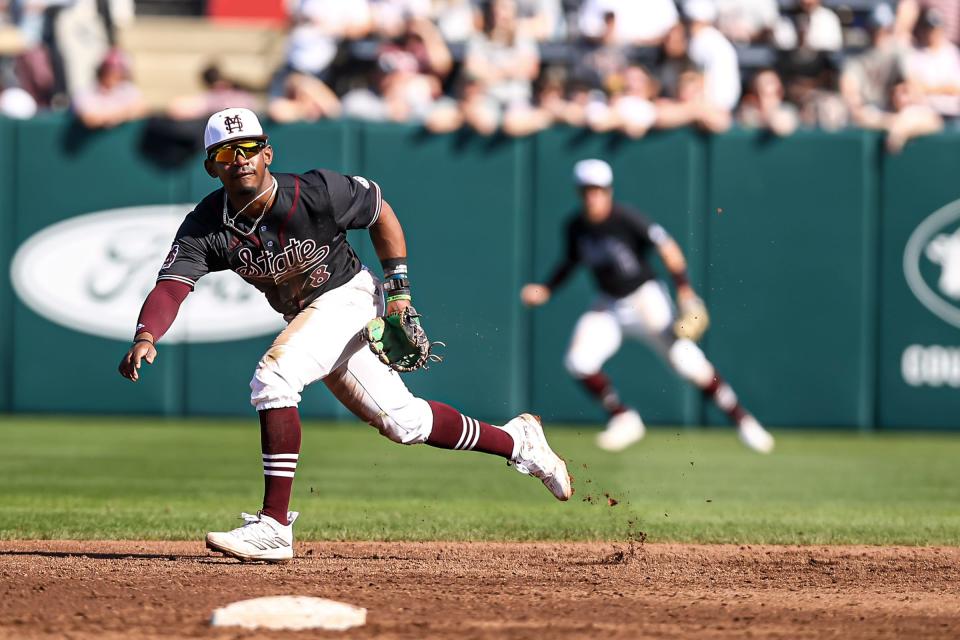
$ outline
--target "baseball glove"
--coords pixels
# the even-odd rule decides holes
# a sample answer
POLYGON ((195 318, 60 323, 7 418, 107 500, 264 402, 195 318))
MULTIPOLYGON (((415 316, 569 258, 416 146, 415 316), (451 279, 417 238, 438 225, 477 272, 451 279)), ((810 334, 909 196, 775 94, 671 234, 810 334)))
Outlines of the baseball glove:
POLYGON ((708 328, 710 323, 708 312, 702 300, 698 297, 690 297, 679 303, 680 311, 680 316, 674 323, 674 333, 679 338, 699 341, 708 328))
POLYGON ((373 353, 386 365, 399 372, 408 372, 427 367, 428 362, 438 362, 442 360, 441 356, 432 353, 432 346, 419 321, 420 316, 413 307, 405 307, 398 313, 372 319, 364 328, 363 335, 373 353))

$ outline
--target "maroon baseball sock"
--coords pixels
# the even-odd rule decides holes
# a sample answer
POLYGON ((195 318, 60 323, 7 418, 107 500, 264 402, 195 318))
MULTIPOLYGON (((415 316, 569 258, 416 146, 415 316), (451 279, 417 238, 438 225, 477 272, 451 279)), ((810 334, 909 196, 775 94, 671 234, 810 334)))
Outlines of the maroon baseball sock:
POLYGON ((719 374, 715 374, 714 378, 707 386, 702 388, 702 392, 704 396, 713 401, 718 408, 725 413, 734 424, 738 424, 747 414, 746 410, 741 405, 736 394, 730 386, 719 374))
POLYGON ((265 487, 262 513, 284 525, 288 524, 287 516, 293 481, 298 460, 301 442, 301 426, 299 414, 296 407, 259 410, 265 487))
POLYGON ((601 403, 604 409, 612 416, 625 412, 629 409, 622 403, 616 390, 613 386, 608 376, 601 371, 578 379, 582 386, 601 403))
POLYGON ((433 414, 433 424, 431 433, 426 442, 430 446, 447 449, 472 450, 497 455, 511 460, 514 449, 514 439, 508 432, 500 428, 464 415, 448 405, 428 400, 433 414))

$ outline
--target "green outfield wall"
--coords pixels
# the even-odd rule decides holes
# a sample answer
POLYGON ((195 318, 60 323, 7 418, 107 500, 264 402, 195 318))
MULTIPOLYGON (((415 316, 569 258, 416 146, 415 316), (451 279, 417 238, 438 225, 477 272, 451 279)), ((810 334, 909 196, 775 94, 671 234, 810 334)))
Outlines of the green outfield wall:
MULTIPOLYGON (((529 408, 554 421, 595 422, 603 416, 565 373, 562 356, 575 321, 594 298, 588 278, 582 272, 545 307, 529 312, 517 302, 522 283, 546 277, 561 251, 561 225, 576 204, 569 173, 576 159, 599 156, 611 162, 617 174, 616 196, 644 210, 672 233, 687 252, 692 283, 708 302, 713 324, 703 343, 709 356, 761 420, 773 425, 960 429, 960 179, 960 134, 913 141, 900 156, 887 156, 876 134, 806 132, 782 140, 743 130, 708 138, 691 131, 660 132, 638 141, 559 128, 526 139, 486 138, 467 133, 431 137, 418 128, 359 123, 271 126, 276 170, 295 171, 326 167, 375 179, 400 216, 407 233, 416 302, 432 337, 447 342, 444 363, 406 377, 413 391, 495 421, 529 408)), ((0 408, 7 412, 70 412, 181 415, 250 414, 248 382, 257 361, 281 325, 251 290, 228 278, 202 280, 156 362, 135 385, 115 373, 141 303, 183 214, 216 185, 202 170, 200 152, 170 153, 151 123, 136 123, 107 132, 86 132, 60 116, 22 122, 0 121, 0 213, 8 231, 0 239, 0 408)), ((643 345, 628 342, 608 365, 624 397, 653 424, 721 423, 720 417, 643 345)), ((346 413, 319 383, 305 392, 302 407, 309 416, 344 417, 346 413)), ((350 232, 365 262, 376 267, 376 258, 364 233, 350 232)))

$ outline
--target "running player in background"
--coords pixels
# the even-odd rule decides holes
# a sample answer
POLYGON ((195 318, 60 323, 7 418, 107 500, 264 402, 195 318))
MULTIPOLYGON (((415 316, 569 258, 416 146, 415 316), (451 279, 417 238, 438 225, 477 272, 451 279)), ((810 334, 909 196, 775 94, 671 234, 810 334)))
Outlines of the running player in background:
POLYGON ((601 293, 592 308, 581 316, 576 326, 564 361, 568 371, 604 408, 610 416, 606 429, 596 436, 598 447, 617 452, 642 439, 646 429, 638 411, 624 404, 601 366, 618 351, 624 335, 646 341, 681 376, 695 385, 737 425, 741 441, 756 452, 769 453, 774 447, 774 438, 743 408, 732 388, 722 379, 696 342, 707 326, 707 311, 687 279, 685 257, 675 240, 660 226, 613 199, 613 171, 603 160, 589 159, 576 163, 573 176, 583 205, 571 218, 566 229, 566 255, 545 284, 527 284, 521 291, 521 300, 530 307, 546 304, 554 292, 581 263, 589 268, 601 293), (681 311, 679 320, 665 283, 657 279, 648 261, 648 253, 655 248, 676 285, 677 305, 681 311))

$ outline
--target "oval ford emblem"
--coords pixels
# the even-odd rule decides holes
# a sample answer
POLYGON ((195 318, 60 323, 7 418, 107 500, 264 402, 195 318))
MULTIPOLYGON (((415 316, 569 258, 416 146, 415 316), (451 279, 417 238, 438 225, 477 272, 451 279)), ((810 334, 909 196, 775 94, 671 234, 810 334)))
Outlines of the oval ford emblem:
MULTIPOLYGON (((64 327, 98 336, 126 341, 131 340, 143 300, 152 288, 161 265, 169 256, 174 235, 187 213, 193 209, 192 203, 121 208, 77 216, 50 226, 32 236, 18 248, 11 266, 11 277, 17 296, 34 312, 64 327)), ((284 324, 280 315, 269 306, 262 294, 231 272, 225 271, 204 276, 184 303, 172 328, 163 338, 163 342, 222 342, 277 332, 284 324)))
POLYGON ((955 200, 936 211, 923 221, 912 233, 906 245, 903 264, 906 281, 912 292, 925 307, 949 324, 960 327, 960 200, 955 200))

